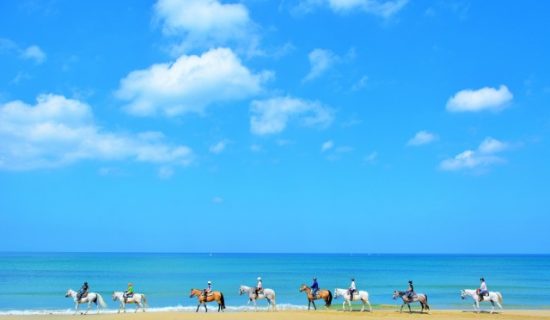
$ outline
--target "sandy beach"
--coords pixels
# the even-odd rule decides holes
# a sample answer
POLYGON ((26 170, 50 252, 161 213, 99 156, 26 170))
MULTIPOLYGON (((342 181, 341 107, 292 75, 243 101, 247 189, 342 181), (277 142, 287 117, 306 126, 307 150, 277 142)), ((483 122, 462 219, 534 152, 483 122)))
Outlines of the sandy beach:
MULTIPOLYGON (((331 310, 329 311, 318 311, 314 312, 300 311, 262 312, 235 312, 219 313, 215 312, 203 313, 154 312, 118 314, 102 314, 98 315, 94 313, 87 315, 93 319, 104 320, 126 319, 149 320, 157 319, 166 320, 182 320, 201 319, 242 320, 272 320, 285 319, 322 320, 337 319, 341 320, 356 319, 412 319, 427 318, 449 320, 484 319, 482 318, 503 320, 530 319, 550 319, 550 310, 506 310, 500 313, 490 314, 486 312, 479 314, 468 311, 433 311, 429 314, 409 313, 399 313, 393 310, 375 311, 371 313, 367 312, 344 312, 331 310)), ((79 315, 18 315, 16 316, 0 316, 1 320, 38 319, 58 320, 83 318, 79 315)))

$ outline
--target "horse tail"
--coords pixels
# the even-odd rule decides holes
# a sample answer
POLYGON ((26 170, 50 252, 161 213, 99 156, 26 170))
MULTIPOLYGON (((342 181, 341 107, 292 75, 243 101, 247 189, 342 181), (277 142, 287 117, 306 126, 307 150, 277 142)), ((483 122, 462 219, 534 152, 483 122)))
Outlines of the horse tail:
POLYGON ((148 307, 148 302, 145 294, 142 294, 143 302, 144 307, 148 307))
POLYGON ((498 302, 502 304, 503 302, 503 298, 501 293, 499 292, 496 293, 498 298, 498 302))
POLYGON ((223 293, 220 292, 220 302, 222 310, 226 308, 225 305, 224 297, 223 293))
POLYGON ((425 294, 425 306, 427 310, 430 310, 428 303, 428 296, 429 295, 425 294))
POLYGON ((331 306, 332 301, 333 297, 331 292, 330 290, 326 290, 328 291, 328 298, 326 302, 326 306, 327 308, 331 306))
POLYGON ((99 304, 102 308, 106 308, 107 306, 104 300, 100 294, 98 292, 96 295, 96 303, 100 303, 99 304))

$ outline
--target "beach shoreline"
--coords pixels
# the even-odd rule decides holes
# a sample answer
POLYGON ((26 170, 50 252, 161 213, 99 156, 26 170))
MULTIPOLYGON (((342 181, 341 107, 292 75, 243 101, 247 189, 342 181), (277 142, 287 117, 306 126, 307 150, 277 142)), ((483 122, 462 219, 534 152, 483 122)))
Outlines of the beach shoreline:
MULTIPOLYGON (((216 319, 229 320, 265 320, 288 319, 321 320, 336 319, 343 320, 363 318, 376 319, 407 319, 425 317, 447 320, 455 320, 478 319, 484 317, 492 317, 497 316, 499 320, 538 319, 550 319, 550 310, 504 310, 491 314, 486 311, 479 313, 474 313, 473 311, 457 310, 438 310, 422 314, 418 312, 414 312, 411 314, 407 312, 400 313, 395 310, 376 310, 373 312, 347 312, 332 310, 306 311, 291 310, 287 311, 267 312, 226 312, 222 313, 214 312, 210 312, 206 313, 202 312, 197 313, 191 312, 138 312, 99 314, 92 312, 86 316, 101 320, 129 319, 146 320, 158 319, 165 320, 182 320, 205 319, 209 317, 216 319)), ((79 314, 75 315, 63 314, 64 315, 53 314, 43 314, 41 315, 0 315, 0 319, 5 320, 23 320, 40 319, 59 320, 83 317, 79 314)))

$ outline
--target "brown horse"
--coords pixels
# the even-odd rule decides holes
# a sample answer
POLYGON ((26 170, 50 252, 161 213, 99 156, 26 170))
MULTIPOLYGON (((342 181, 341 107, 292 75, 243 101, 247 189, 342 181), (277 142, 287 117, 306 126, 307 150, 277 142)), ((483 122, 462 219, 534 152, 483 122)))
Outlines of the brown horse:
POLYGON ((316 310, 315 300, 322 299, 325 301, 325 307, 329 308, 331 306, 332 298, 332 294, 330 290, 322 289, 318 290, 316 295, 314 296, 312 293, 312 289, 303 283, 300 288, 300 292, 306 292, 307 297, 308 301, 308 310, 310 310, 310 306, 313 305, 314 309, 316 310))
POLYGON ((191 289, 190 296, 191 299, 194 296, 196 296, 198 300, 198 303, 196 311, 197 313, 199 309, 201 304, 204 305, 205 311, 206 312, 207 312, 207 308, 206 303, 216 301, 218 304, 218 312, 222 311, 225 309, 225 305, 223 293, 222 293, 218 291, 214 291, 207 295, 205 295, 204 290, 196 289, 191 289))

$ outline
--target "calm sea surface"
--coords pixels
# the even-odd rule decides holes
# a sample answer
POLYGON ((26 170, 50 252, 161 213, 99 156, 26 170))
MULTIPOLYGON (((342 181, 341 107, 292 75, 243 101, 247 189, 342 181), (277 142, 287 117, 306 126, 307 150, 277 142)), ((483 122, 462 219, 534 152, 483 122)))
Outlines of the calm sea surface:
MULTIPOLYGON (((329 289, 348 287, 351 277, 355 277, 359 290, 368 290, 372 305, 397 305, 397 301, 392 300, 392 292, 396 289, 405 290, 408 280, 414 280, 416 292, 427 293, 432 309, 469 309, 472 302, 460 300, 460 289, 478 287, 480 276, 484 276, 491 291, 500 291, 504 298, 504 307, 509 309, 526 308, 537 309, 550 308, 550 255, 365 255, 307 254, 167 254, 133 253, 0 253, 0 314, 19 313, 67 312, 73 302, 63 296, 69 287, 77 291, 84 281, 88 281, 92 291, 101 293, 111 310, 117 307, 111 299, 112 290, 124 291, 128 282, 133 282, 136 292, 146 293, 152 309, 190 311, 195 304, 195 300, 189 298, 189 288, 204 288, 208 280, 212 281, 215 289, 224 293, 228 310, 245 308, 247 299, 237 293, 241 284, 253 286, 258 276, 263 277, 264 287, 275 289, 277 296, 277 303, 280 308, 300 308, 306 305, 305 295, 297 290, 302 282, 310 285, 313 276, 317 276, 321 287, 329 289)), ((259 304, 266 306, 265 300, 259 304)))

